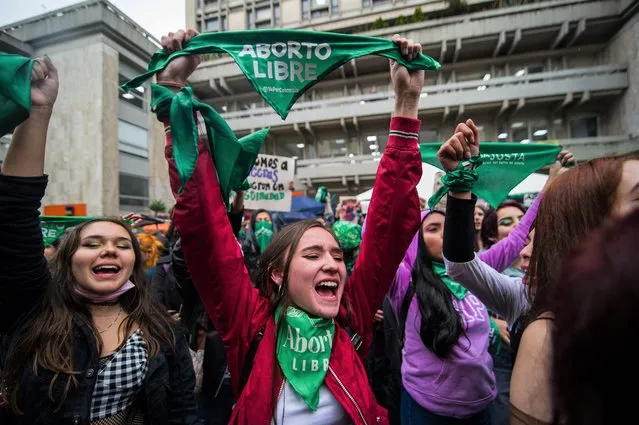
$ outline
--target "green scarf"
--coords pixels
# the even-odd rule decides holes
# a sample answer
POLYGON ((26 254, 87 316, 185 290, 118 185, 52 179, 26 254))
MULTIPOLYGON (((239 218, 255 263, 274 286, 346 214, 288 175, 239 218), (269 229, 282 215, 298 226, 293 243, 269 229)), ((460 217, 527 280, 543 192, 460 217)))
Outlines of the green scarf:
POLYGON ((265 221, 260 221, 255 224, 255 237, 261 253, 263 253, 267 246, 271 241, 273 234, 273 227, 271 222, 265 221))
POLYGON ((147 71, 122 86, 122 90, 129 91, 164 69, 171 60, 182 55, 213 53, 229 53, 258 93, 269 103, 282 119, 286 118, 290 109, 303 93, 334 70, 351 60, 366 55, 376 55, 395 60, 410 69, 438 70, 441 66, 437 61, 423 54, 411 61, 404 59, 398 46, 390 40, 380 38, 313 31, 289 30, 252 30, 201 34, 184 43, 183 50, 169 54, 163 50, 156 52, 152 57, 147 71))
POLYGON ((463 300, 467 294, 468 290, 458 283, 448 277, 446 273, 446 269, 444 264, 439 262, 433 261, 432 264, 432 269, 435 275, 439 277, 445 284, 452 294, 459 300, 463 300))
MULTIPOLYGON (((479 197, 484 199, 495 208, 507 197, 509 192, 529 175, 546 165, 554 163, 558 154, 561 150, 560 146, 548 144, 540 144, 498 143, 482 142, 480 158, 482 165, 476 170, 480 177, 474 186, 472 191, 479 197)), ((441 169, 442 168, 436 155, 442 143, 425 143, 420 145, 422 161, 441 169)))
POLYGON ((12 132, 17 126, 28 118, 31 110, 31 74, 34 61, 26 57, 0 52, 0 137, 12 132))
POLYGON ((185 87, 175 94, 169 89, 160 85, 152 84, 152 107, 159 117, 170 115, 171 125, 170 129, 173 141, 173 154, 181 183, 180 193, 193 173, 198 155, 198 130, 195 119, 195 113, 200 112, 205 121, 209 144, 215 165, 223 199, 228 209, 231 190, 245 190, 247 186, 246 180, 253 166, 268 131, 265 129, 238 139, 226 122, 211 106, 193 99, 193 93, 191 87, 185 87))
MULTIPOLYGON (((319 401, 319 390, 323 382, 328 369, 335 329, 334 319, 312 318, 306 313, 294 307, 289 307, 286 316, 278 330, 276 354, 280 366, 285 377, 311 410, 316 412, 319 401)), ((274 319, 278 322, 281 315, 281 308, 277 308, 274 319)))
POLYGON ((44 244, 45 247, 50 245, 60 238, 67 229, 74 227, 87 221, 95 219, 94 217, 82 216, 41 216, 40 221, 44 244))

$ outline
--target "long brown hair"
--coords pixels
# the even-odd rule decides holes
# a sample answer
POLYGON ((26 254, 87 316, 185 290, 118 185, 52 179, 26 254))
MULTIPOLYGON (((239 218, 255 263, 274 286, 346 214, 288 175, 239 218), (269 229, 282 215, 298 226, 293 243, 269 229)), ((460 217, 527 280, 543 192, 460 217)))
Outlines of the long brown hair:
MULTIPOLYGON (((278 232, 266 248, 261 257, 256 286, 262 296, 268 298, 271 302, 273 312, 280 306, 284 312, 293 304, 288 291, 288 279, 290 266, 300 240, 306 231, 313 228, 320 228, 326 230, 335 240, 339 247, 339 242, 332 231, 317 220, 311 219, 287 225, 278 232), (271 277, 272 271, 281 271, 283 278, 281 285, 276 284, 271 277)), ((351 314, 350 305, 345 293, 341 301, 349 313, 347 321, 350 321, 351 314)), ((348 326, 348 323, 341 323, 342 326, 348 326)), ((278 327, 281 323, 282 315, 278 327)))
POLYGON ((610 391, 624 385, 630 377, 636 377, 639 373, 639 367, 633 354, 639 329, 636 314, 639 304, 639 286, 636 281, 639 274, 639 263, 636 256, 636 244, 639 237, 639 209, 625 217, 607 222, 604 227, 589 235, 587 242, 581 245, 565 263, 560 278, 552 287, 552 310, 555 316, 553 339, 553 403, 558 416, 555 423, 570 425, 586 425, 624 423, 624 418, 633 413, 636 394, 632 391, 610 391), (611 371, 605 359, 613 360, 616 371, 611 371))
POLYGON ((530 285, 529 295, 532 306, 528 321, 549 310, 549 287, 556 278, 567 255, 584 241, 589 232, 599 227, 609 215, 615 201, 616 190, 621 180, 623 164, 630 156, 600 158, 588 161, 558 176, 544 192, 539 208, 536 220, 534 242, 528 274, 530 285))
POLYGON ((98 222, 108 222, 116 224, 125 229, 130 236, 135 255, 134 268, 130 279, 136 287, 120 297, 120 304, 128 316, 119 327, 124 329, 126 335, 130 334, 136 324, 140 327, 147 346, 149 359, 160 351, 160 343, 168 344, 175 352, 175 337, 172 330, 172 325, 167 315, 152 298, 149 286, 145 279, 139 243, 128 224, 118 219, 96 219, 84 223, 74 228, 66 234, 50 266, 52 278, 42 299, 38 313, 21 330, 12 343, 0 381, 6 386, 9 403, 14 413, 20 414, 18 397, 20 381, 24 373, 30 370, 34 376, 43 370, 50 371, 53 375, 49 388, 49 399, 61 406, 69 391, 76 383, 75 376, 81 372, 74 370, 74 361, 73 320, 84 320, 94 333, 97 346, 100 353, 102 342, 98 332, 93 325, 90 311, 86 301, 73 290, 76 283, 72 273, 72 258, 80 244, 82 230, 88 225, 98 222), (57 380, 67 378, 59 400, 54 398, 54 388, 57 380))

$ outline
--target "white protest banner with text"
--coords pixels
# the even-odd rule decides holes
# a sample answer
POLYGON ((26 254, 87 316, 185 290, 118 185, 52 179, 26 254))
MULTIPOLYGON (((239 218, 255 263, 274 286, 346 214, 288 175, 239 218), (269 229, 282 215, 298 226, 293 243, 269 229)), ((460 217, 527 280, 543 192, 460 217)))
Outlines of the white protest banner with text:
POLYGON ((290 182, 294 180, 295 170, 295 160, 287 157, 259 154, 248 178, 250 188, 245 192, 244 201, 245 208, 253 210, 258 209, 265 209, 271 211, 289 212, 291 210, 292 194, 288 187, 290 182))

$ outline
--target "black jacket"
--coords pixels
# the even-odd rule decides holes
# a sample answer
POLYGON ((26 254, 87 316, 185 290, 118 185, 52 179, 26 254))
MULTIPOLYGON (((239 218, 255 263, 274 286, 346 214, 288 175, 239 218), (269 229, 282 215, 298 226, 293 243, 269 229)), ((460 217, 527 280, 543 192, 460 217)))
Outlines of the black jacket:
MULTIPOLYGON (((52 282, 48 267, 44 258, 38 208, 47 183, 47 177, 19 178, 0 175, 0 334, 2 338, 0 349, 0 364, 5 365, 9 349, 15 337, 38 311, 45 288, 52 282)), ((20 382, 22 388, 19 405, 25 415, 15 417, 7 407, 0 408, 0 424, 88 424, 92 392, 96 379, 99 353, 89 323, 78 314, 73 320, 74 356, 74 369, 82 373, 77 377, 78 387, 70 391, 60 409, 54 412, 57 406, 52 403, 48 396, 52 373, 45 370, 34 376, 29 370, 20 382)), ((149 360, 149 367, 140 396, 146 415, 147 423, 155 425, 200 424, 193 392, 195 380, 186 337, 176 329, 176 356, 169 346, 162 345, 160 353, 149 360)), ((57 395, 67 379, 60 379, 52 391, 57 395)))
MULTIPOLYGON (((256 218, 259 213, 269 212, 263 209, 259 209, 252 212, 250 219, 250 225, 249 225, 245 236, 241 242, 241 247, 243 252, 245 265, 249 273, 250 278, 254 285, 256 284, 258 275, 261 252, 255 236, 255 230, 256 218)), ((275 227, 274 232, 275 234, 275 227)))

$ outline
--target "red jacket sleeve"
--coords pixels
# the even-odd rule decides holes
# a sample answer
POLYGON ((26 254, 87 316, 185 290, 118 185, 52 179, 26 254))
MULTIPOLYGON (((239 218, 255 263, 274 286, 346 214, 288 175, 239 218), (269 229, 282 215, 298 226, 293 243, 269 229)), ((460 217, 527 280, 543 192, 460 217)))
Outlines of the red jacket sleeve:
MULTIPOLYGON (((383 299, 388 290, 400 263, 414 235, 418 229, 420 216, 419 200, 416 188, 422 173, 421 159, 418 147, 419 120, 401 117, 393 117, 391 121, 388 144, 381 159, 376 176, 373 193, 366 220, 366 227, 357 261, 346 287, 346 293, 350 300, 353 317, 351 323, 363 339, 362 349, 359 354, 364 356, 372 340, 373 317, 377 309, 381 309, 383 299)), ((341 314, 346 314, 343 308, 341 314)))
POLYGON ((168 161, 171 187, 177 202, 174 209, 173 219, 181 238, 185 259, 194 284, 216 329, 220 334, 224 343, 230 372, 233 380, 233 384, 236 391, 242 374, 242 368, 251 342, 270 314, 268 301, 259 295, 258 290, 253 287, 244 264, 241 249, 233 233, 222 197, 213 161, 207 147, 206 134, 201 131, 198 143, 199 153, 194 173, 186 184, 182 193, 178 195, 180 181, 172 152, 172 141, 169 124, 165 122, 166 142, 165 155, 168 161))

